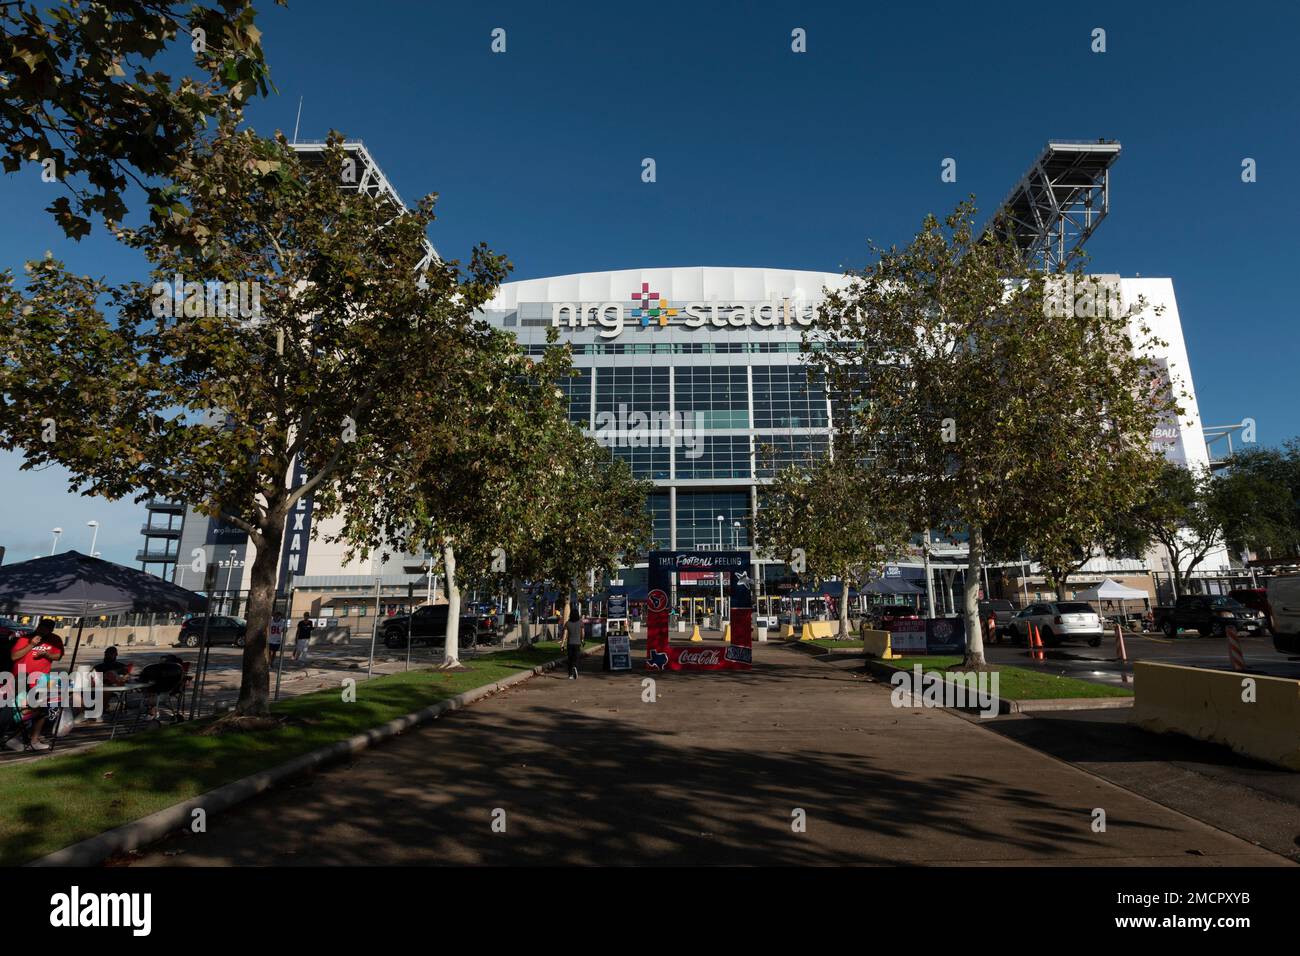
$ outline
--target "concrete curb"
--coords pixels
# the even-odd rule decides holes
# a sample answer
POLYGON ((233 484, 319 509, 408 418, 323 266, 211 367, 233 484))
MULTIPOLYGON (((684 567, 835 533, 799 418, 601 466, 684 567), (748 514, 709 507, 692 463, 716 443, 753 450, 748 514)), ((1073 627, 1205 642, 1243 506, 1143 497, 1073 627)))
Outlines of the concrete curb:
POLYGON ((782 646, 800 651, 816 658, 828 656, 843 657, 864 656, 864 647, 848 647, 840 648, 819 646, 808 641, 792 640, 771 642, 782 646))
MULTIPOLYGON (((1071 711, 1111 709, 1133 707, 1135 697, 1098 697, 1090 698, 1039 699, 1022 701, 999 697, 999 715, 1053 711, 1071 711)), ((866 658, 865 662, 866 670, 875 677, 887 683, 898 668, 892 667, 882 661, 866 658)))
MULTIPOLYGON (((209 814, 228 809, 289 779, 335 762, 403 732, 431 722, 438 717, 554 669, 565 663, 565 657, 552 660, 391 720, 379 726, 309 752, 282 764, 226 784, 200 795, 81 841, 29 862, 26 866, 52 867, 61 866, 95 866, 117 853, 133 850, 152 843, 190 824, 193 811, 200 808, 209 814)), ((603 645, 584 650, 584 657, 603 651, 603 645)))

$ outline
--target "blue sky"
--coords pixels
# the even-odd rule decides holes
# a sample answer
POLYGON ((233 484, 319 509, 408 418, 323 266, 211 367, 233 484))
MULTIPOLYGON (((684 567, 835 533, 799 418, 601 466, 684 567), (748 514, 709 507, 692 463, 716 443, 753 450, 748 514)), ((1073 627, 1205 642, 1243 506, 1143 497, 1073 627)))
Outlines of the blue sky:
MULTIPOLYGON (((301 139, 321 139, 332 128, 364 140, 405 199, 441 193, 432 239, 444 257, 462 257, 480 240, 510 256, 518 278, 617 268, 686 265, 745 265, 836 271, 865 262, 867 240, 905 243, 926 211, 944 212, 972 192, 986 212, 994 208, 1049 138, 1118 138, 1125 148, 1112 174, 1111 215, 1089 244, 1093 269, 1174 280, 1203 418, 1214 425, 1254 417, 1264 444, 1300 434, 1295 385, 1300 346, 1291 278, 1295 274, 1300 195, 1290 182, 1300 146, 1300 114, 1293 44, 1300 27, 1296 4, 1093 3, 1085 9, 1038 3, 885 5, 848 3, 446 4, 291 0, 288 10, 264 3, 261 25, 278 95, 253 107, 248 120, 262 132, 290 131, 302 96, 301 139), (806 29, 808 53, 789 51, 793 28, 806 29), (1241 183, 1242 158, 1257 160, 1258 182, 1241 183), (940 162, 957 159, 957 183, 940 182, 940 162), (657 183, 640 181, 642 158, 656 159, 657 183), (1106 29, 1107 52, 1091 53, 1091 30, 1106 29), (507 52, 490 52, 491 30, 505 29, 507 52)), ((16 458, 0 455, 0 540, 14 561, 49 552, 51 527, 64 526, 63 546, 88 548, 90 518, 103 522, 98 548, 109 558, 129 563, 140 543, 141 507, 68 496, 59 473, 19 474, 16 458)), ((52 250, 83 271, 125 279, 139 263, 100 234, 70 245, 40 210, 55 197, 33 169, 0 179, 0 269, 52 250)))

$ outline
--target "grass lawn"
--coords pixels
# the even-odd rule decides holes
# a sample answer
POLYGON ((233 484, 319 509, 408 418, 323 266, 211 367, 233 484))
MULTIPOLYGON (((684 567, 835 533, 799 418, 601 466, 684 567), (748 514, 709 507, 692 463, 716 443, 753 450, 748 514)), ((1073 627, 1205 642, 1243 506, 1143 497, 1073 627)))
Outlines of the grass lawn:
MULTIPOLYGON (((1000 673, 998 693, 1000 697, 1012 700, 1029 700, 1110 697, 1131 697, 1133 690, 1059 675, 1046 670, 1005 665, 994 668, 1000 673)), ((951 666, 962 662, 963 658, 955 656, 926 656, 883 662, 894 668, 910 671, 919 663, 925 672, 942 671, 951 666)))
POLYGON ((195 733, 209 720, 174 725, 101 744, 88 750, 40 759, 0 760, 0 865, 16 865, 373 727, 400 716, 562 656, 559 643, 539 643, 525 650, 505 650, 468 659, 464 670, 452 672, 418 670, 357 681, 355 703, 343 703, 340 691, 319 691, 279 701, 272 712, 292 719, 289 724, 271 731, 204 736, 195 733))
POLYGON ((862 649, 865 643, 860 639, 849 639, 841 640, 834 638, 816 638, 806 641, 802 641, 799 643, 807 644, 811 644, 819 647, 833 649, 837 648, 844 649, 862 649))

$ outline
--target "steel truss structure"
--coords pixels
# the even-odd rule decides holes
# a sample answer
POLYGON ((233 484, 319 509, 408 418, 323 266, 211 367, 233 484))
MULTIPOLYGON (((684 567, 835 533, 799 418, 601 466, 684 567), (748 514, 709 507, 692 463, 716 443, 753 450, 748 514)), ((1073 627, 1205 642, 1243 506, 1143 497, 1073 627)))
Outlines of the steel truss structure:
POLYGON ((1002 203, 993 221, 1002 223, 1027 261, 1045 271, 1056 271, 1069 265, 1109 211, 1108 173, 1121 151, 1120 143, 1103 141, 1092 142, 1051 141, 1002 203))
POLYGON ((1216 470, 1230 466, 1235 453, 1233 437, 1246 430, 1247 422, 1221 426, 1202 426, 1210 468, 1216 470))
MULTIPOLYGON (((341 143, 342 148, 355 163, 354 181, 341 183, 343 190, 359 192, 377 200, 387 201, 394 206, 395 214, 407 211, 407 206, 360 139, 341 143)), ((292 147, 306 163, 317 160, 327 147, 325 142, 295 142, 292 147)), ((436 250, 429 241, 424 239, 425 255, 416 268, 421 272, 432 262, 440 258, 436 250)))

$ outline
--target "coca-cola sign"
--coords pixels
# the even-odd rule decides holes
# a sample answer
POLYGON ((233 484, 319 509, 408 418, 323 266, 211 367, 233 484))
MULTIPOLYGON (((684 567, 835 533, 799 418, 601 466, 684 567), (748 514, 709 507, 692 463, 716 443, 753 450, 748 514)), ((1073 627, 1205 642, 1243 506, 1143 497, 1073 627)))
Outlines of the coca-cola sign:
POLYGON ((683 665, 702 666, 717 666, 721 660, 721 652, 716 649, 704 649, 700 650, 682 649, 678 656, 678 663, 683 665))

